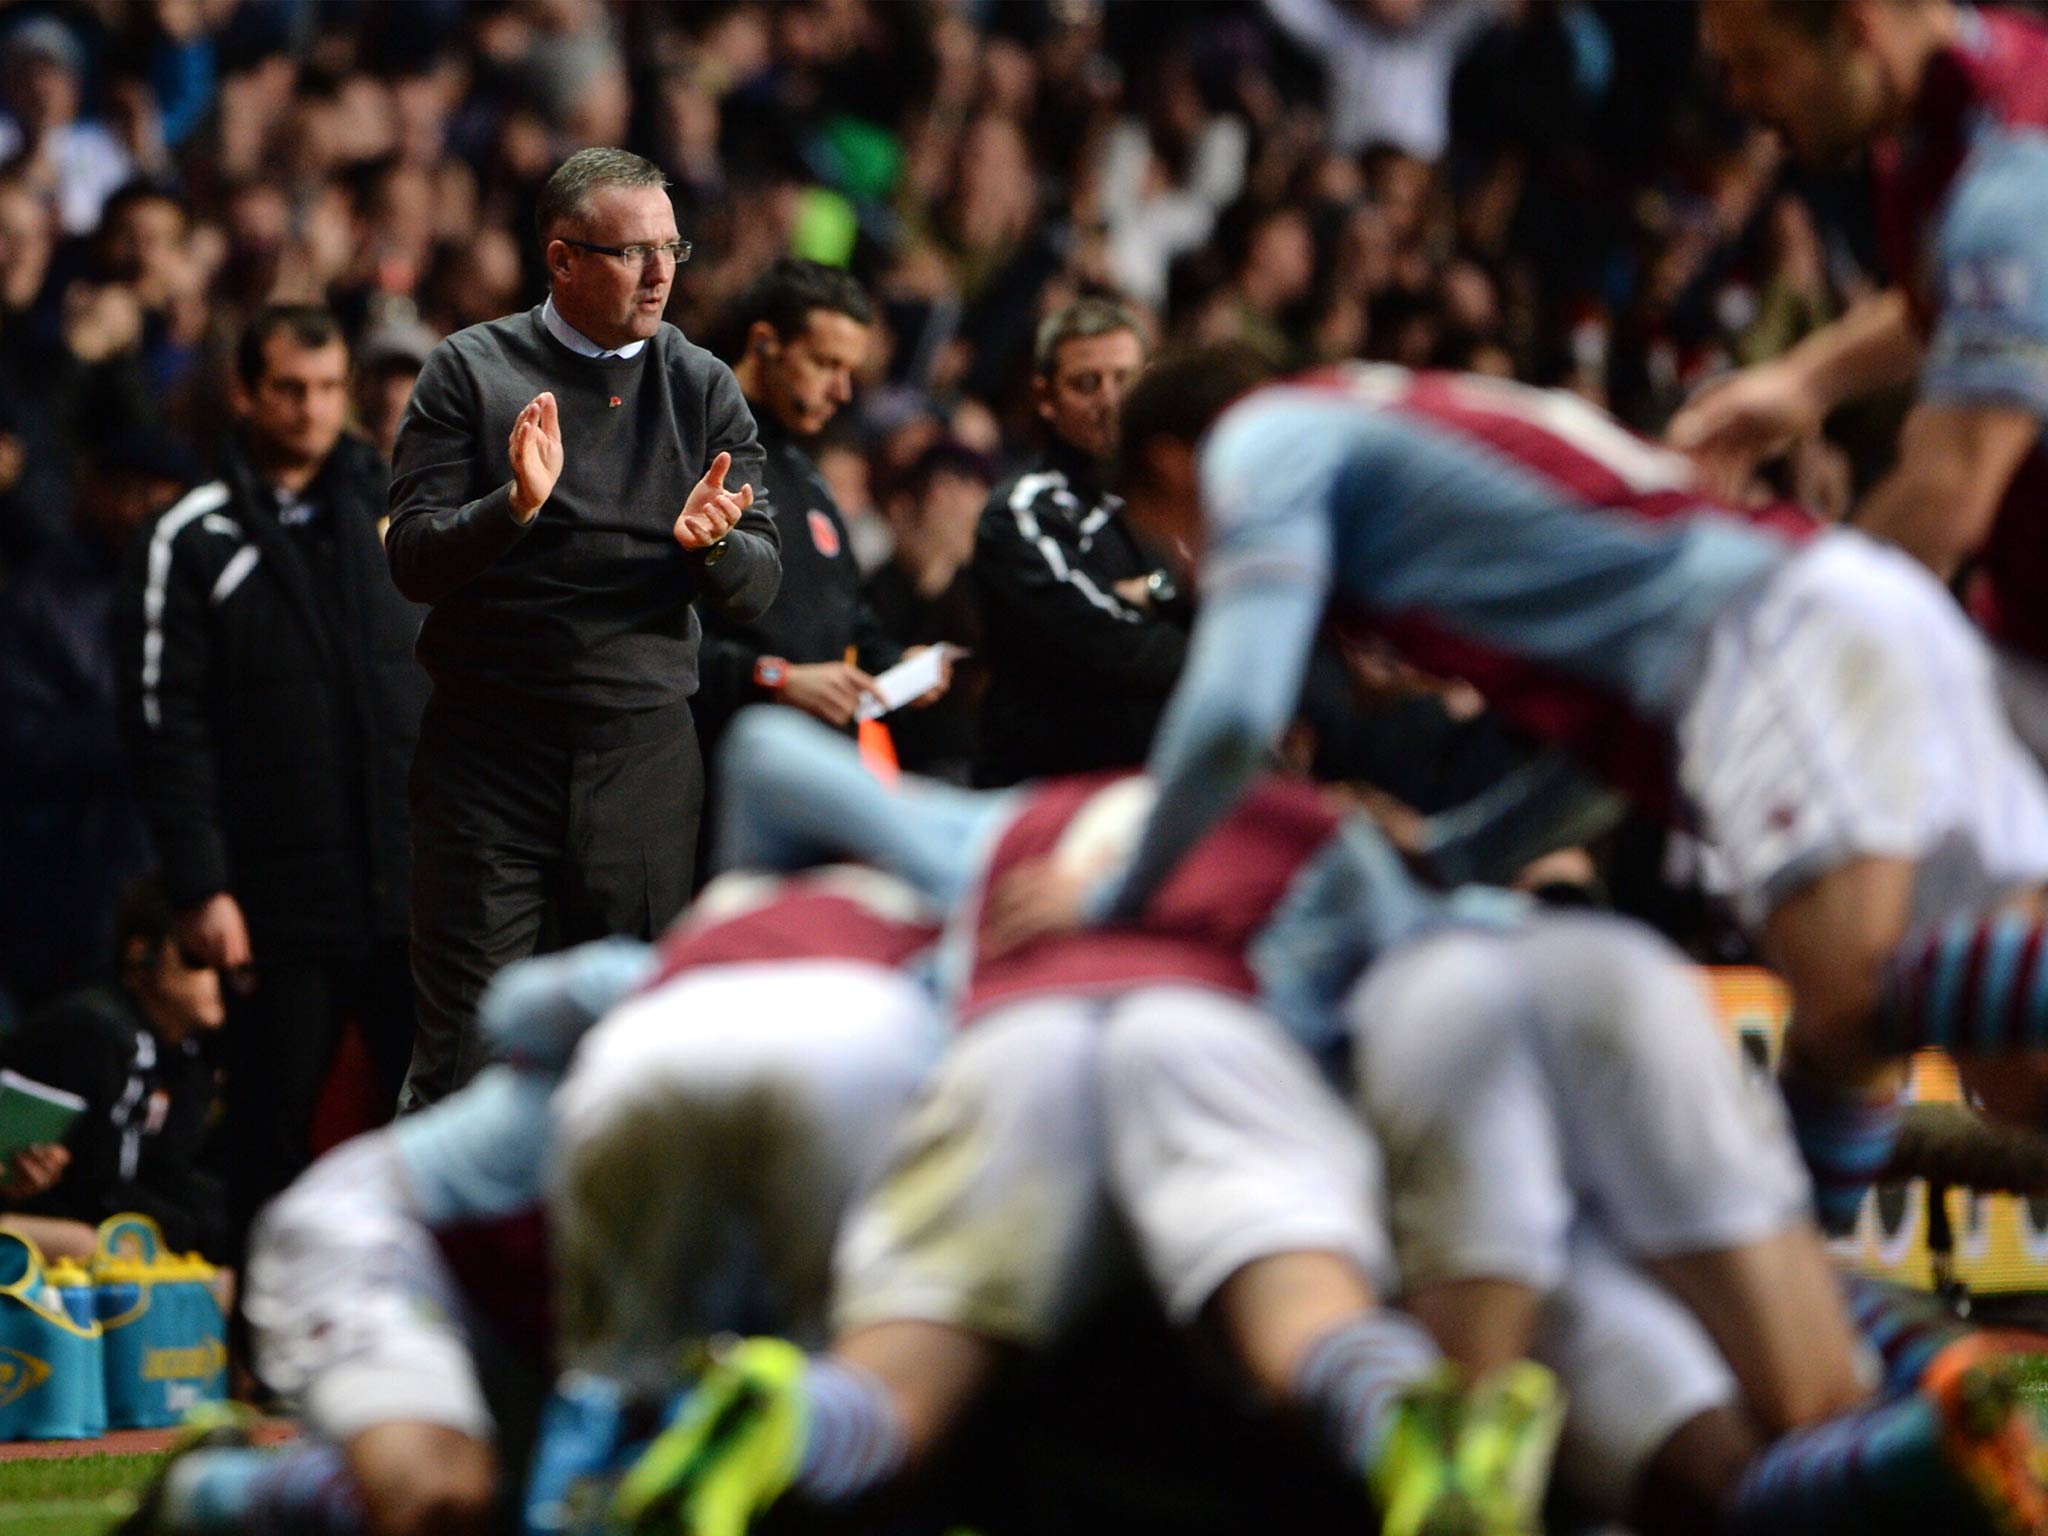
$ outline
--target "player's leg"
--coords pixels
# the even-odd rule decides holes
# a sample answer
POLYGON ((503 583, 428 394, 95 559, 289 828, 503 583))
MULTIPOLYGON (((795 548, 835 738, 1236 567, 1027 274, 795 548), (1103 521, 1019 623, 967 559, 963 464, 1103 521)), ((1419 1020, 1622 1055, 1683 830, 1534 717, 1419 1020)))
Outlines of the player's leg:
POLYGON ((1761 931, 1764 953, 1792 994, 1792 1023, 1785 1038, 1781 1077, 1796 1136, 1816 1186, 1816 1208, 1828 1230, 1847 1231, 1869 1187, 1886 1164, 1896 1139, 1904 1072, 1902 1058, 1884 1046, 1876 1028, 1886 969, 1909 929, 1915 871, 1909 861, 1864 857, 1822 875, 1774 908, 1761 931))
POLYGON ((1942 589, 1903 557, 1848 532, 1816 539, 1754 601, 1718 624, 1679 726, 1681 784, 1731 872, 1737 904, 1793 991, 1786 1092, 1815 1181, 1824 1224, 1845 1229, 1896 1137, 1895 1062, 1923 1043, 2007 1059, 2038 1051, 2048 1036, 2048 988, 2037 989, 2024 957, 2039 948, 2039 923, 2001 919, 1999 902, 2048 878, 2048 785, 2015 738, 1996 696, 1987 652, 1942 589))
POLYGON ((1506 935, 1454 931, 1406 944, 1376 963, 1349 1001, 1358 1109, 1385 1159, 1389 1226, 1400 1261, 1404 1307, 1423 1320, 1454 1362, 1475 1375, 1526 1355, 1543 1298, 1562 1277, 1572 1205, 1556 1118, 1525 1027, 1529 1003, 1506 935))
POLYGON ((2028 1461, 2024 1412, 1991 1361, 1961 1355, 1920 1390, 1862 1400, 1815 1424, 1773 1439, 1748 1411, 1733 1373, 1690 1311, 1594 1232, 1583 1228, 1574 1238, 1571 1268, 1545 1318, 1537 1350, 1566 1384, 1570 1405, 1558 1459, 1560 1482, 1589 1512, 1652 1536, 1730 1530, 1760 1534, 2031 1530, 2042 1500, 2028 1461))
POLYGON ((457 1316, 453 1285, 424 1230, 404 1217, 403 1178, 387 1133, 358 1139, 323 1158, 270 1207, 254 1231, 245 1302, 264 1379, 303 1405, 308 1440, 280 1453, 234 1444, 232 1430, 207 1435, 172 1465, 139 1522, 142 1528, 167 1532, 298 1531, 345 1536, 413 1536, 489 1529, 497 1514, 494 1427, 457 1316))
POLYGON ((1809 1189, 1774 1095, 1747 1078, 1715 1022, 1698 976, 1677 952, 1645 930, 1603 917, 1563 917, 1534 921, 1508 942, 1509 962, 1530 992, 1529 1028, 1553 1100, 1567 1176, 1582 1208, 1691 1307, 1737 1373, 1749 1408, 1773 1433, 1833 1413, 1862 1397, 1854 1337, 1824 1252, 1808 1218, 1809 1189))
POLYGON ((940 1027, 925 995, 905 978, 874 966, 821 963, 720 967, 623 1003, 589 1035, 554 1099, 555 1146, 547 1184, 564 1363, 618 1381, 628 1394, 659 1400, 675 1385, 684 1347, 720 1331, 763 1324, 733 1309, 746 1288, 773 1298, 777 1331, 823 1343, 832 1247, 842 1216, 885 1157, 892 1125, 939 1052, 940 1027))
POLYGON ((1522 1364, 1467 1394, 1425 1328, 1379 1301, 1394 1283, 1392 1252, 1380 1221, 1379 1160, 1358 1122, 1275 1024, 1243 1004, 1206 991, 1159 986, 1124 998, 1108 1010, 1103 1073, 1112 1189, 1170 1317, 1213 1325, 1253 1387, 1270 1403, 1304 1415, 1343 1467, 1366 1476, 1383 1505, 1390 1530, 1457 1529, 1457 1519, 1492 1520, 1503 1530, 1532 1525, 1547 1472, 1556 1403, 1545 1375, 1522 1364))
POLYGON ((1105 1187, 1099 1005, 1080 998, 1050 998, 1015 1004, 976 1021, 953 1045, 899 1129, 886 1171, 848 1220, 836 1255, 835 1355, 861 1363, 886 1384, 905 1424, 907 1464, 926 1461, 1005 1357, 1046 1344, 1107 1284, 1116 1267, 1105 1187))
POLYGON ((712 1367, 678 1419, 622 1482, 615 1511, 628 1526, 648 1529, 679 1516, 708 1536, 744 1530, 757 1513, 782 1500, 826 1509, 862 1499, 921 1467, 941 1445, 988 1378, 1016 1348, 1041 1344, 1070 1318, 1087 1292, 1108 1231, 1100 1148, 1098 1032, 1089 1002, 1046 1000, 1016 1005, 977 1022, 947 1053, 896 1130, 882 1173, 846 1220, 835 1258, 835 1344, 829 1353, 805 1355, 779 1340, 748 1339, 712 1367))

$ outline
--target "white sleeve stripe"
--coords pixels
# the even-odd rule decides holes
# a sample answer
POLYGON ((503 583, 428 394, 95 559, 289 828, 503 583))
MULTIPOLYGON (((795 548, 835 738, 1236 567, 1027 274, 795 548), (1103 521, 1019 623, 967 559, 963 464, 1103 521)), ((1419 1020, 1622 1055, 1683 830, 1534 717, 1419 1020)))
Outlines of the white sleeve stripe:
POLYGON ((146 585, 144 596, 145 631, 143 645, 142 700, 145 723, 153 730, 161 726, 161 704, 158 692, 161 683, 163 640, 163 615, 172 560, 172 546, 179 532, 194 520, 225 505, 230 497, 225 483, 217 481, 194 489, 164 514, 153 531, 148 552, 146 585))
POLYGON ((1063 489, 1065 479, 1054 472, 1021 476, 1011 496, 1009 505, 1022 536, 1037 549, 1058 581, 1074 588, 1092 605, 1127 623, 1137 623, 1139 615, 1111 595, 1103 593, 1087 575, 1070 567, 1056 541, 1043 532, 1030 506, 1041 491, 1063 489))
POLYGON ((261 553, 254 544, 247 544, 237 551, 222 571, 210 594, 210 605, 219 606, 230 597, 258 562, 261 553))

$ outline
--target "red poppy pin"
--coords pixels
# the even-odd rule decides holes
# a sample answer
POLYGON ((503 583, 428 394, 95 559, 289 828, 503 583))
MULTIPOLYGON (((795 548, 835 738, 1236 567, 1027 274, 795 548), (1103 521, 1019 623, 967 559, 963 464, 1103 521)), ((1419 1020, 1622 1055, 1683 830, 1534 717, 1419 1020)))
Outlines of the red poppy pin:
POLYGON ((609 408, 618 408, 622 403, 622 397, 615 395, 609 396, 609 408))
POLYGON ((840 550, 840 541, 837 531, 828 516, 822 511, 814 509, 808 512, 807 520, 814 545, 822 555, 828 558, 836 557, 840 550))

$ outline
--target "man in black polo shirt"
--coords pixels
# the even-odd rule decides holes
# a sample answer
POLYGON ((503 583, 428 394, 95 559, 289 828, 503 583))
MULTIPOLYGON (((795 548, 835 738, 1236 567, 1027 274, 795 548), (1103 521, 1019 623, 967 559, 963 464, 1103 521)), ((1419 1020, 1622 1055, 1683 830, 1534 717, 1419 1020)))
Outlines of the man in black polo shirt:
POLYGON ((678 264, 688 256, 658 167, 620 149, 586 149, 563 162, 536 207, 551 293, 540 308, 468 328, 442 342, 422 369, 397 437, 387 553, 399 589, 430 606, 417 649, 434 685, 412 773, 414 856, 412 927, 421 1030, 406 1093, 411 1106, 445 1097, 481 1064, 473 1013, 481 989, 501 966, 535 951, 612 933, 652 937, 682 908, 690 888, 704 777, 688 702, 697 685, 698 607, 745 619, 760 614, 780 580, 776 530, 761 500, 764 466, 752 416, 729 369, 661 320, 678 264))
POLYGON ((1046 454, 1026 473, 995 488, 981 517, 971 569, 981 607, 989 684, 982 708, 973 775, 978 786, 1003 787, 1029 778, 1141 765, 1186 653, 1186 627, 1157 553, 1145 547, 1124 522, 1121 499, 1107 490, 1108 466, 1116 448, 1120 404, 1145 363, 1145 348, 1134 315, 1112 301, 1084 297, 1043 321, 1034 348, 1036 406, 1051 441, 1046 454))
POLYGON ((848 273, 813 262, 785 256, 758 277, 738 302, 744 349, 733 369, 755 418, 766 459, 766 482, 781 541, 783 580, 777 598, 766 612, 748 620, 707 615, 695 703, 699 730, 708 752, 732 714, 751 702, 777 702, 799 709, 833 726, 848 727, 874 676, 903 657, 906 648, 887 637, 861 593, 860 575, 840 510, 805 447, 851 398, 853 378, 866 358, 873 314, 867 295, 848 273))

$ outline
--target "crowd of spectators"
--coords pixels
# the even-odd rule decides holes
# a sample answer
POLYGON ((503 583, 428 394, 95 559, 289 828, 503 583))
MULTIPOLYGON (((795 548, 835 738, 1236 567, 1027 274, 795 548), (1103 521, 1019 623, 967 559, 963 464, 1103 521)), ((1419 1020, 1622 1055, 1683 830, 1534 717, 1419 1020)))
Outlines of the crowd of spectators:
MULTIPOLYGON (((538 303, 547 286, 532 216, 541 183, 577 147, 627 145, 666 171, 690 260, 677 276, 667 318, 728 360, 738 356, 735 304, 752 278, 784 253, 848 269, 873 301, 873 333, 851 401, 811 449, 879 613, 902 645, 980 639, 968 570, 983 498, 1046 447, 1034 390, 1033 337, 1046 314, 1088 295, 1129 305, 1154 343, 1243 337, 1292 367, 1356 357, 1460 368, 1572 388, 1649 431, 1716 370, 1780 352, 1873 282, 1872 237, 1846 188, 1790 169, 1774 140, 1721 107, 1699 60, 1692 6, 1613 0, 1281 0, 1163 5, 1099 0, 806 0, 678 5, 577 0, 78 0, 14 5, 0 20, 0 806, 0 1020, 103 971, 118 888, 155 863, 118 726, 109 614, 124 549, 154 514, 221 468, 239 336, 266 304, 324 305, 350 344, 353 427, 388 460, 413 378, 440 336, 538 303)), ((1472 738, 1456 697, 1394 730, 1403 750, 1382 776, 1411 803, 1471 787, 1472 738)), ((1800 452, 1792 490, 1839 509, 1890 439, 1880 413, 1800 452)), ((905 729, 921 760, 964 775, 982 680, 968 667, 952 707, 905 729)))

